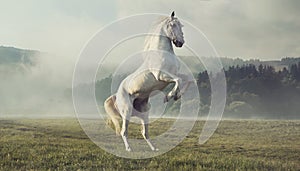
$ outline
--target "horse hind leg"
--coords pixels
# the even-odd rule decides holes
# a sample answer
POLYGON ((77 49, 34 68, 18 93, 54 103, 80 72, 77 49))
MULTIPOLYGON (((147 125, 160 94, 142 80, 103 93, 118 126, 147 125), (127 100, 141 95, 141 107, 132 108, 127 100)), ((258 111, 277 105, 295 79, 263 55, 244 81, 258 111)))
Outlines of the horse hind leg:
POLYGON ((128 138, 128 127, 130 118, 123 118, 122 125, 121 136, 123 140, 125 147, 126 151, 130 151, 128 152, 132 151, 130 145, 129 147, 128 138))
POLYGON ((109 117, 107 121, 108 126, 113 124, 115 129, 117 137, 118 136, 120 136, 121 129, 120 124, 121 118, 120 114, 116 108, 115 105, 115 101, 116 97, 117 96, 113 95, 106 99, 105 103, 104 101, 104 106, 105 110, 109 117))
POLYGON ((145 140, 153 152, 154 151, 158 151, 158 149, 154 146, 149 137, 149 133, 148 133, 149 131, 148 130, 149 120, 147 116, 144 116, 146 117, 141 119, 142 127, 142 134, 145 140))
POLYGON ((122 88, 117 92, 116 97, 116 103, 119 111, 122 118, 122 123, 121 136, 123 140, 125 147, 126 151, 132 151, 129 145, 128 140, 128 127, 130 120, 132 112, 132 100, 130 96, 127 91, 126 91, 122 88))
POLYGON ((147 99, 141 103, 136 104, 141 111, 142 112, 140 116, 139 117, 141 118, 142 130, 141 132, 143 137, 153 152, 154 151, 158 151, 157 147, 156 149, 155 147, 152 143, 149 137, 149 133, 148 129, 149 131, 148 125, 149 127, 149 116, 150 104, 148 103, 148 99, 147 99))
POLYGON ((132 151, 130 145, 129 147, 128 138, 128 126, 130 121, 131 115, 131 103, 130 105, 129 101, 125 101, 125 103, 122 109, 121 108, 122 115, 122 117, 123 115, 122 120, 123 118, 122 123, 121 136, 123 140, 125 147, 126 151, 132 151))

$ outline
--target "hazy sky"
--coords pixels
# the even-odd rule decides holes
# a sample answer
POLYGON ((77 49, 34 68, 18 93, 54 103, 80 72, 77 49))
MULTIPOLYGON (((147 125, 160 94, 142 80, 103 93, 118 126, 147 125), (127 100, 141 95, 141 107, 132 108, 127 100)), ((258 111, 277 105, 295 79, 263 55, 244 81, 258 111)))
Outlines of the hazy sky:
POLYGON ((35 49, 60 55, 66 55, 72 58, 76 58, 84 45, 91 36, 98 30, 105 25, 119 18, 140 13, 162 13, 169 14, 172 10, 176 11, 177 16, 190 22, 202 30, 213 43, 221 56, 248 58, 271 59, 278 59, 284 56, 300 56, 300 48, 299 44, 300 40, 300 0, 250 0, 246 1, 238 0, 211 0, 195 1, 169 0, 165 1, 159 0, 144 1, 138 0, 117 0, 101 1, 91 0, 87 1, 77 0, 28 0, 24 1, 14 0, 0 0, 0 19, 1 23, 0 32, 0 45, 12 46, 30 49, 35 49))

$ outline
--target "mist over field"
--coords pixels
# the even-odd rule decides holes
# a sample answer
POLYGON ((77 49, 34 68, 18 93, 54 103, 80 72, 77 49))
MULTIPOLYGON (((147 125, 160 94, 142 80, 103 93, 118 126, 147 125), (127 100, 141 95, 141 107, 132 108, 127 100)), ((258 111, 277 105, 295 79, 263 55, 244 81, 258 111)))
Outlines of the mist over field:
POLYGON ((0 78, 1 82, 0 87, 0 116, 21 116, 28 117, 33 116, 37 117, 50 116, 72 115, 73 113, 72 101, 70 97, 70 91, 73 65, 65 61, 63 57, 56 56, 52 54, 43 53, 38 51, 28 50, 23 50, 11 47, 6 47, 0 46, 0 78))
MULTIPOLYGON (((31 50, 25 50, 12 47, 5 47, 1 46, 0 49, 0 111, 1 117, 74 117, 75 115, 73 107, 71 91, 72 91, 72 75, 74 64, 68 59, 48 53, 31 50)), ((300 100, 299 67, 300 58, 284 58, 281 60, 268 61, 221 58, 227 79, 227 102, 224 115, 225 118, 288 119, 299 119, 300 108, 297 102, 300 100)), ((209 74, 205 70, 201 62, 192 57, 184 56, 180 56, 181 60, 187 64, 191 69, 197 81, 200 94, 201 102, 200 116, 205 117, 209 109, 210 103, 210 86, 208 78, 209 74)), ((105 70, 99 70, 97 79, 95 85, 96 90, 95 92, 97 101, 101 112, 103 101, 111 94, 112 70, 108 68, 105 70), (104 76, 101 72, 105 72, 104 76)), ((167 107, 166 112, 171 114, 165 116, 172 116, 172 113, 178 113, 180 102, 171 102, 167 107)), ((95 86, 88 82, 87 84, 77 85, 73 88, 83 89, 86 86, 95 86)), ((128 68, 128 72, 138 66, 135 64, 128 68)), ((118 75, 124 78, 128 73, 121 71, 125 75, 118 75)), ((82 100, 85 101, 84 96, 82 100)))

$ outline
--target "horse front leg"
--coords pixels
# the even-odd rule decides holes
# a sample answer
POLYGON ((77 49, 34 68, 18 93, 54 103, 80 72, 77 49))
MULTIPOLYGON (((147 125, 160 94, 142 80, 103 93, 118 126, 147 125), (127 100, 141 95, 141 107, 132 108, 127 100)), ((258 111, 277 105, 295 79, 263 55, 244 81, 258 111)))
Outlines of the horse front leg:
POLYGON ((164 102, 167 102, 171 99, 175 97, 176 97, 180 90, 179 89, 180 86, 182 81, 181 78, 177 77, 173 78, 170 82, 174 82, 175 84, 173 88, 165 97, 164 102))
POLYGON ((193 82, 193 78, 187 75, 178 73, 179 74, 174 75, 170 74, 166 74, 164 73, 159 75, 159 79, 160 81, 164 81, 168 83, 175 83, 174 87, 173 88, 165 97, 164 102, 168 102, 169 100, 173 98, 175 101, 179 99, 184 93, 192 82, 193 82))
POLYGON ((178 74, 178 76, 182 79, 182 83, 181 86, 176 93, 174 97, 174 99, 175 101, 181 98, 181 97, 186 91, 192 82, 194 81, 192 77, 191 79, 188 75, 182 74, 178 74))

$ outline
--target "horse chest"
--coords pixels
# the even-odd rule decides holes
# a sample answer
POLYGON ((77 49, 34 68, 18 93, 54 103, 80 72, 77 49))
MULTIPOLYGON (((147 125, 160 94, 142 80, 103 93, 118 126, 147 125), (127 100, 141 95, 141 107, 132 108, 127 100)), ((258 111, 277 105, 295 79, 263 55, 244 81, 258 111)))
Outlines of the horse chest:
POLYGON ((175 74, 176 74, 179 69, 179 63, 175 55, 169 55, 165 56, 162 60, 161 66, 160 70, 164 71, 164 70, 170 73, 175 74))

